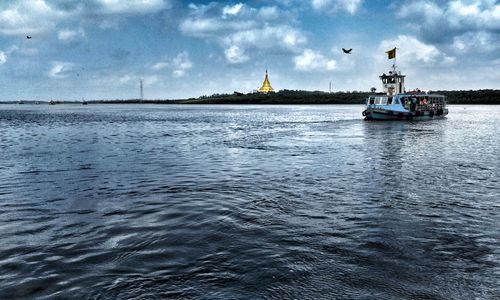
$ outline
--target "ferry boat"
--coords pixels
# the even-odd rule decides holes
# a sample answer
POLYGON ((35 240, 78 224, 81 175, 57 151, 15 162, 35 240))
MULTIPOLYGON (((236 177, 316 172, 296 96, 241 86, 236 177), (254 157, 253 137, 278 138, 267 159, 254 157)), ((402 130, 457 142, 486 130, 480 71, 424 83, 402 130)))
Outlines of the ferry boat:
POLYGON ((405 91, 404 81, 405 76, 393 66, 393 70, 379 76, 383 84, 384 92, 370 95, 366 100, 366 105, 365 109, 362 113, 366 120, 427 120, 441 118, 445 117, 448 113, 446 97, 442 95, 422 92, 418 89, 410 92, 405 91))

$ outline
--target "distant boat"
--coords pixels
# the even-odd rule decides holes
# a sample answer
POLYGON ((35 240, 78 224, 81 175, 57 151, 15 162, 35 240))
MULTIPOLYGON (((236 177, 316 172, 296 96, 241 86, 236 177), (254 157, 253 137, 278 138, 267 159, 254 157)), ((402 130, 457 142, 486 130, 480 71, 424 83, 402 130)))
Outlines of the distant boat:
POLYGON ((51 100, 50 99, 49 105, 55 105, 56 104, 55 101, 51 100))
POLYGON ((83 100, 82 105, 88 105, 88 104, 85 100, 84 102, 83 100))

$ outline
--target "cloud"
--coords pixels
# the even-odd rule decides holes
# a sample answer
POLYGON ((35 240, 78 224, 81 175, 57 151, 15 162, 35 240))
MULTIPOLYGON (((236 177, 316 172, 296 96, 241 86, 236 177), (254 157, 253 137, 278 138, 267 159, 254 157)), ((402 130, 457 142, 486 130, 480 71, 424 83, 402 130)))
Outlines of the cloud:
POLYGON ((193 65, 189 58, 189 54, 185 51, 184 51, 180 53, 172 60, 173 71, 173 75, 176 77, 180 77, 184 76, 187 70, 191 69, 193 65))
POLYGON ((143 80, 143 82, 144 86, 151 86, 158 82, 159 81, 159 77, 156 75, 152 75, 150 76, 146 76, 143 80))
POLYGON ((472 51, 476 53, 490 52, 494 52, 500 50, 500 43, 497 42, 498 37, 495 37, 495 35, 489 32, 483 31, 476 32, 468 32, 458 36, 453 37, 452 47, 457 53, 461 54, 465 54, 472 51))
POLYGON ((157 71, 162 70, 167 68, 171 69, 173 77, 181 77, 185 75, 187 71, 193 67, 193 64, 190 59, 188 52, 184 51, 177 55, 177 56, 170 60, 164 60, 156 63, 151 66, 151 69, 157 71))
POLYGON ((2 51, 0 51, 0 65, 4 64, 5 62, 6 64, 7 58, 4 52, 2 51))
POLYGON ((91 0, 85 1, 63 0, 13 0, 13 1, 0 1, 0 35, 23 35, 27 34, 34 35, 55 31, 59 24, 76 19, 80 20, 94 19, 98 16, 102 17, 112 15, 141 15, 154 13, 171 8, 170 0, 91 0))
POLYGON ((160 0, 97 0, 96 4, 100 6, 100 12, 110 14, 132 14, 137 15, 153 13, 157 12, 170 7, 170 3, 168 1, 160 0))
POLYGON ((224 52, 226 58, 229 63, 233 63, 233 64, 246 62, 251 58, 245 54, 244 50, 234 44, 227 49, 224 52))
POLYGON ((169 64, 168 62, 162 62, 164 61, 156 63, 150 68, 153 70, 161 70, 166 68, 170 65, 169 64))
POLYGON ((86 35, 84 29, 80 28, 76 30, 64 29, 59 31, 58 34, 58 39, 63 42, 66 43, 78 42, 85 38, 86 35))
POLYGON ((52 61, 52 66, 48 73, 48 77, 55 79, 62 79, 67 78, 70 74, 74 67, 74 63, 66 62, 54 61, 53 63, 52 61))
POLYGON ((415 29, 418 33, 420 38, 425 41, 437 44, 447 44, 452 43, 455 37, 464 35, 468 33, 475 33, 482 32, 490 35, 490 40, 495 43, 500 42, 500 6, 497 1, 487 0, 477 0, 463 1, 465 0, 442 1, 438 2, 429 0, 421 0, 417 1, 411 1, 400 6, 396 14, 397 17, 404 20, 409 27, 415 29))
POLYGON ((227 17, 229 15, 237 15, 241 10, 243 6, 243 4, 241 3, 239 3, 232 6, 226 6, 222 9, 222 13, 223 17, 227 17))
POLYGON ((428 67, 439 65, 453 65, 457 59, 439 50, 436 46, 422 42, 414 36, 400 35, 395 39, 390 39, 381 41, 378 52, 382 53, 391 49, 397 46, 397 63, 405 69, 405 66, 412 68, 430 66, 428 67))
POLYGON ((118 82, 122 85, 129 83, 132 79, 133 78, 129 75, 125 75, 121 76, 118 80, 118 82))
POLYGON ((220 45, 224 52, 227 63, 234 64, 244 63, 251 59, 253 55, 263 51, 278 53, 297 53, 307 41, 306 35, 299 29, 292 26, 294 20, 287 13, 280 11, 276 6, 268 6, 256 8, 240 3, 233 5, 222 6, 217 3, 213 2, 207 5, 199 5, 191 4, 189 16, 180 22, 179 29, 184 35, 203 39, 220 45))
POLYGON ((361 0, 311 0, 311 4, 314 10, 318 11, 334 13, 336 12, 343 11, 348 13, 352 15, 356 13, 361 6, 363 1, 361 0))
POLYGON ((258 15, 264 20, 274 20, 278 19, 280 15, 279 12, 278 8, 275 6, 264 6, 259 9, 258 15))
POLYGON ((228 35, 222 41, 227 45, 232 46, 236 46, 242 49, 274 49, 278 48, 290 52, 294 52, 297 47, 303 45, 307 40, 304 34, 300 31, 294 28, 284 25, 279 25, 275 26, 265 26, 262 28, 258 28, 238 31, 228 35))
POLYGON ((65 14, 53 9, 43 0, 21 0, 17 1, 0 3, 0 35, 12 35, 39 34, 54 29, 57 23, 65 14))
POLYGON ((305 49, 301 54, 294 57, 295 69, 299 71, 330 71, 336 69, 337 62, 333 59, 329 59, 323 55, 319 52, 309 49, 305 49))
POLYGON ((420 63, 430 63, 435 61, 441 54, 439 50, 433 45, 423 43, 416 38, 416 37, 404 35, 399 35, 396 39, 384 40, 380 43, 380 52, 389 50, 397 46, 397 58, 398 62, 403 62, 416 61, 420 63))
POLYGON ((24 45, 21 47, 17 45, 13 45, 5 52, 10 56, 14 56, 18 55, 27 56, 34 56, 38 54, 39 52, 40 51, 36 48, 30 47, 26 47, 28 46, 24 45))

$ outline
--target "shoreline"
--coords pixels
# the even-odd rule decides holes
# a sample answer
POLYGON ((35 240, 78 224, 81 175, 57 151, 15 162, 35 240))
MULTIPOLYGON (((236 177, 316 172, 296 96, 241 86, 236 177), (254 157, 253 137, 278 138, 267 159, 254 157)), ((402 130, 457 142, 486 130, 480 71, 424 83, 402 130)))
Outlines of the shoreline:
MULTIPOLYGON (((146 100, 136 99, 95 100, 79 101, 53 100, 51 104, 94 104, 159 104, 163 105, 182 104, 193 104, 226 105, 230 104, 239 105, 347 105, 361 105, 365 104, 365 99, 372 93, 366 92, 332 92, 332 93, 316 91, 299 91, 283 90, 275 93, 263 94, 256 93, 244 94, 236 92, 233 94, 216 94, 209 96, 202 96, 197 98, 179 99, 150 99, 146 100)), ((434 91, 430 92, 447 96, 447 104, 495 105, 500 105, 500 90, 489 90, 461 91, 434 91)), ((19 101, 8 101, 0 102, 0 104, 32 104, 49 105, 50 101, 24 100, 19 101)))

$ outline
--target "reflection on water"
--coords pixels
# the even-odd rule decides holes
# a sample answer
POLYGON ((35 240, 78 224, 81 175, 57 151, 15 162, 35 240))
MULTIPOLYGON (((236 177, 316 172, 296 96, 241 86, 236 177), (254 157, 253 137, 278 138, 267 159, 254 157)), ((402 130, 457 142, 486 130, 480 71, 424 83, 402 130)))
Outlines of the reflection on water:
POLYGON ((451 106, 448 119, 425 122, 366 122, 361 119, 359 106, 159 106, 152 105, 24 106, 1 105, 0 112, 0 172, 0 298, 73 298, 132 299, 147 298, 202 299, 255 298, 286 299, 378 298, 385 299, 484 299, 497 297, 500 280, 499 203, 499 133, 500 108, 484 106, 451 106))

